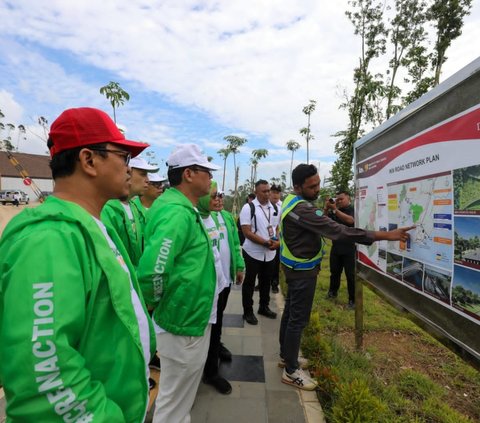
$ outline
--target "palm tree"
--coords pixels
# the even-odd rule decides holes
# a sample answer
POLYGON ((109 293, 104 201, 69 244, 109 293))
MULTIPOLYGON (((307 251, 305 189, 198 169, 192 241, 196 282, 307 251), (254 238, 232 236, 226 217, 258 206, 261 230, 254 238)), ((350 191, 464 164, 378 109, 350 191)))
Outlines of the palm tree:
POLYGON ((116 124, 116 110, 119 106, 124 104, 124 102, 130 100, 130 95, 124 90, 120 86, 118 82, 110 81, 107 85, 100 88, 100 93, 106 97, 110 102, 113 109, 114 121, 116 124))
POLYGON ((223 193, 225 189, 225 185, 226 167, 226 163, 228 156, 229 155, 231 151, 227 148, 224 148, 217 151, 217 153, 222 157, 224 162, 223 171, 222 188, 223 193))
POLYGON ((264 149, 257 149, 252 151, 252 157, 251 162, 250 160, 252 166, 251 173, 251 177, 252 191, 254 190, 254 186, 257 176, 257 166, 260 160, 260 159, 264 158, 268 156, 268 150, 264 149))
POLYGON ((227 149, 233 154, 235 175, 234 192, 234 198, 233 203, 232 212, 235 216, 238 208, 238 170, 236 164, 236 155, 239 151, 240 147, 247 142, 246 138, 239 137, 232 135, 224 136, 224 140, 228 143, 227 149))
POLYGON ((18 135, 16 148, 17 152, 19 148, 19 142, 21 137, 24 140, 26 140, 26 129, 24 125, 20 124, 19 124, 17 128, 18 130, 18 135))
POLYGON ((307 127, 300 129, 300 134, 306 136, 307 152, 307 164, 309 164, 309 141, 314 138, 313 137, 310 132, 310 119, 311 115, 315 109, 316 105, 316 101, 314 100, 309 100, 309 104, 302 109, 303 113, 307 115, 308 118, 307 123, 307 127))
POLYGON ((293 165, 294 153, 300 148, 300 144, 294 140, 288 140, 286 144, 288 150, 292 153, 291 157, 290 176, 290 186, 292 186, 292 175, 293 165))

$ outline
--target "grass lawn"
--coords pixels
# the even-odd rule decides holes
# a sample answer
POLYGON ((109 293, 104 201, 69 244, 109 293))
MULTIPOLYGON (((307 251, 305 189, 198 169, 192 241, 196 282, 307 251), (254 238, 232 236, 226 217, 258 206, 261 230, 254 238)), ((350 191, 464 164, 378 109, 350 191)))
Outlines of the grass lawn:
POLYGON ((354 328, 354 312, 346 307, 347 302, 346 281, 342 281, 338 299, 326 299, 329 282, 328 252, 323 261, 310 322, 304 333, 302 344, 303 354, 312 361, 311 369, 320 386, 319 396, 328 422, 382 422, 446 422, 459 423, 480 421, 480 373, 445 346, 414 323, 408 313, 396 309, 368 288, 364 287, 364 325, 365 329, 363 351, 355 351, 354 328))

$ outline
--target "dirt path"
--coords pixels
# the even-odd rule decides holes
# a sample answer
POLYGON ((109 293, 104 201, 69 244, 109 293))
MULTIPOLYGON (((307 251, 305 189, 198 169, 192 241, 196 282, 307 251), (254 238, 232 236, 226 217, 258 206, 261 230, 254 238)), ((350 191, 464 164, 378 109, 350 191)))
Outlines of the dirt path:
POLYGON ((21 205, 17 207, 10 205, 0 205, 0 235, 1 235, 5 227, 12 218, 19 213, 26 207, 35 207, 39 205, 39 202, 34 202, 27 205, 21 205))

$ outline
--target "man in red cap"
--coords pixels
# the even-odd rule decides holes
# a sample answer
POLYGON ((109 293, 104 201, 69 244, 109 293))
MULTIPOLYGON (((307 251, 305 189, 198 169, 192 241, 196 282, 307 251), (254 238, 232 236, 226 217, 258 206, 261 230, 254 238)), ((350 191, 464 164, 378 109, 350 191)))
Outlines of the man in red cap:
POLYGON ((139 422, 144 420, 148 397, 147 367, 154 342, 151 327, 133 267, 117 235, 107 230, 100 220, 100 213, 107 200, 128 196, 130 175, 129 158, 138 154, 149 145, 127 140, 106 113, 91 107, 65 110, 52 124, 48 144, 52 158, 50 165, 55 185, 53 194, 39 207, 24 210, 7 225, 0 243, 0 376, 6 395, 8 420, 27 422, 50 421, 112 421, 139 422))

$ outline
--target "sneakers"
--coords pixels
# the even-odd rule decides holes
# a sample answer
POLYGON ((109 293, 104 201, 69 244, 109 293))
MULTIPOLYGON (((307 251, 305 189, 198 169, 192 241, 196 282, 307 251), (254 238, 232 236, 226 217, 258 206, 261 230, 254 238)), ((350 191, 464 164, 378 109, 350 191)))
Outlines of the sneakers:
POLYGON ((263 307, 258 309, 258 314, 266 317, 271 319, 275 319, 277 317, 277 313, 274 312, 270 310, 268 306, 267 307, 263 307))
POLYGON ((232 388, 230 383, 224 378, 218 375, 212 378, 204 379, 204 383, 211 385, 220 393, 224 395, 228 395, 232 392, 232 388))
MULTIPOLYGON (((308 369, 309 365, 308 359, 307 359, 303 357, 298 357, 298 364, 301 369, 308 369)), ((278 367, 283 368, 285 368, 285 360, 282 358, 281 357, 278 363, 278 367)))
POLYGON ((254 311, 249 311, 251 312, 246 312, 243 316, 244 320, 248 323, 252 325, 257 325, 258 323, 258 321, 253 312, 254 311))
POLYGON ((317 388, 317 384, 304 370, 298 369, 292 373, 288 373, 284 368, 282 376, 282 383, 294 386, 298 388, 303 390, 312 391, 317 388))
POLYGON ((219 352, 219 357, 220 361, 225 362, 231 362, 232 360, 232 353, 227 349, 223 343, 220 343, 219 352))

